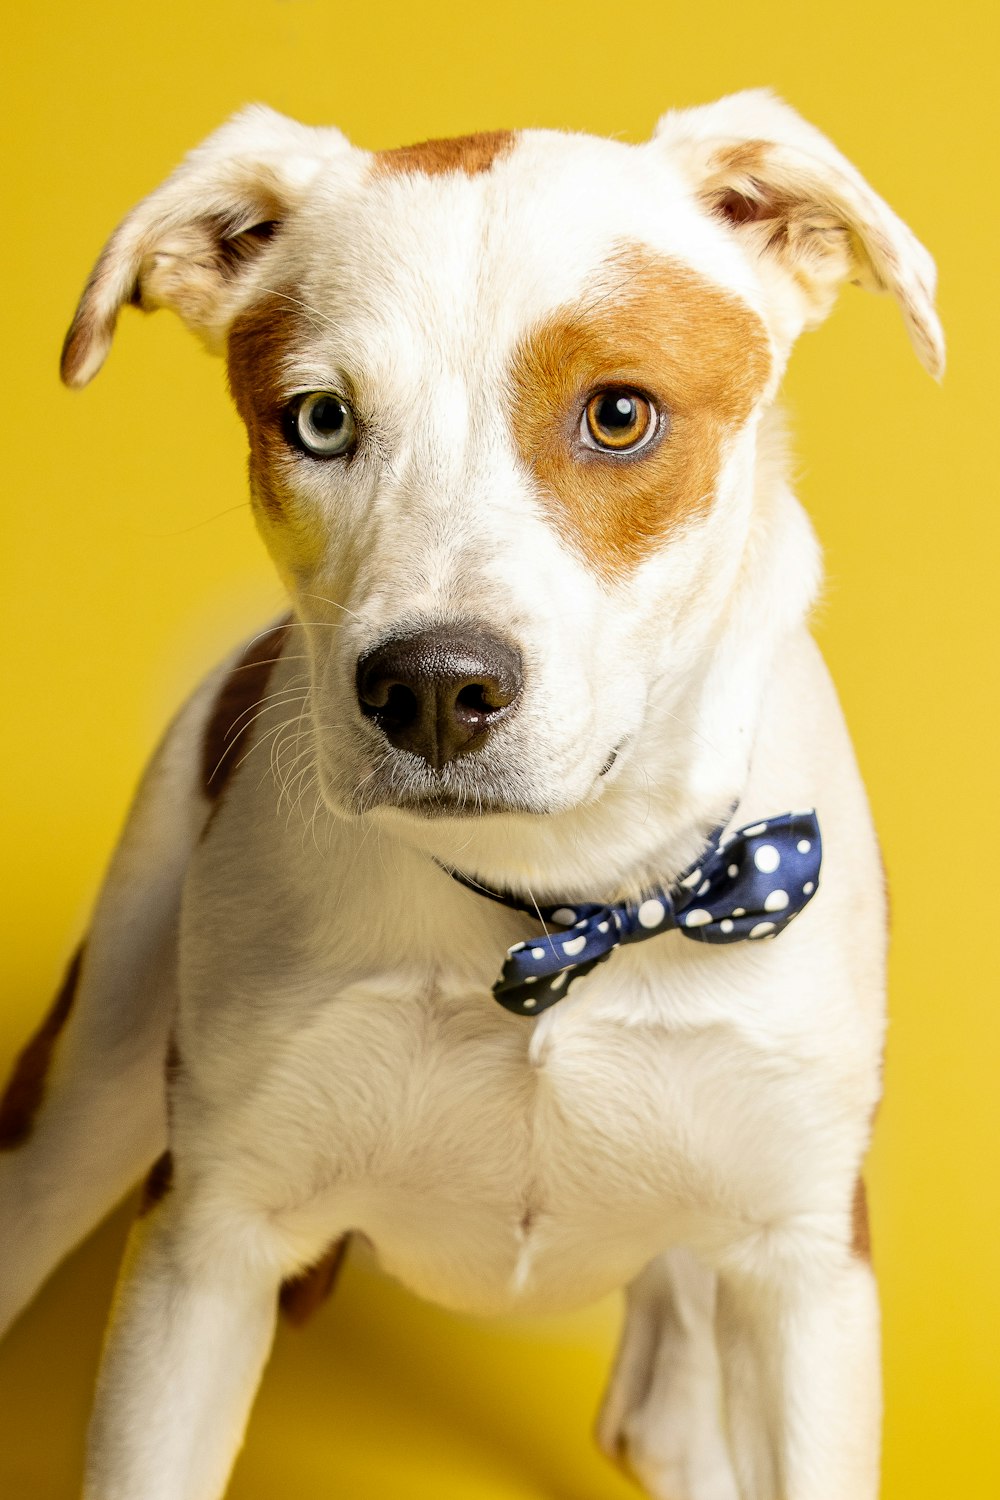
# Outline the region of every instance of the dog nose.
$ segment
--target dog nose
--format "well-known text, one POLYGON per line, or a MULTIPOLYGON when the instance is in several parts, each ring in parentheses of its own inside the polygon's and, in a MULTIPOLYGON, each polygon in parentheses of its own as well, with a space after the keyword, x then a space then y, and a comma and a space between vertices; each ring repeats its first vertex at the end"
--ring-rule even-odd
POLYGON ((377 724, 391 744, 421 756, 437 770, 461 754, 478 749, 492 729, 511 713, 523 687, 520 653, 514 647, 476 627, 437 627, 388 640, 359 659, 356 678, 357 694, 361 712, 377 724))

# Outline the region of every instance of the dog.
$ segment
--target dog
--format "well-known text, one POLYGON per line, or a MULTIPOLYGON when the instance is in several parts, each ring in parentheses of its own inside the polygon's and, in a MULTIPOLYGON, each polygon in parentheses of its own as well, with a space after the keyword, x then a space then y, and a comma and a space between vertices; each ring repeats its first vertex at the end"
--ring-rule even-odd
POLYGON ((0 1111, 0 1209, 5 1249, 0 1321, 9 1323, 59 1261, 136 1181, 147 1178, 111 1319, 89 1438, 85 1500, 210 1500, 223 1494, 271 1341, 278 1302, 300 1320, 329 1289, 348 1236, 365 1236, 383 1267, 422 1297, 477 1315, 570 1308, 625 1287, 626 1320, 597 1435, 655 1500, 874 1500, 879 1483, 879 1320, 860 1170, 880 1092, 886 936, 884 879, 868 806, 833 688, 805 623, 821 579, 818 543, 789 487, 776 392, 794 340, 823 320, 845 280, 895 296, 921 363, 940 376, 944 350, 929 254, 827 139, 766 90, 666 115, 644 145, 541 130, 502 131, 373 153, 254 105, 212 135, 116 229, 88 282, 62 352, 64 381, 83 387, 103 364, 122 307, 170 308, 227 363, 231 394, 248 430, 253 514, 289 594, 290 613, 221 663, 180 710, 145 775, 86 938, 49 1016, 19 1058, 0 1111))

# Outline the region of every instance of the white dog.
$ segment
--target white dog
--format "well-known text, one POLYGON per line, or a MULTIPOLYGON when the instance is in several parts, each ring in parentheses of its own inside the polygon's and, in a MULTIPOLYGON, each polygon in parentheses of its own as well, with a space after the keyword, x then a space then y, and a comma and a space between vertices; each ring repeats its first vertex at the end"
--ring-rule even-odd
POLYGON ((627 1286, 625 1335, 599 1425, 601 1442, 660 1500, 875 1500, 880 1402, 878 1315, 859 1172, 880 1087, 886 911, 877 845, 837 699, 804 623, 821 576, 817 543, 787 483, 774 395, 795 337, 824 318, 845 278, 896 296, 920 359, 936 375, 944 361, 928 254, 828 141, 767 92, 750 92, 666 117, 642 146, 545 131, 483 135, 374 154, 255 106, 212 135, 113 235, 87 286, 64 349, 64 379, 81 387, 102 365, 122 306, 169 307, 227 359, 232 394, 248 428, 254 513, 290 595, 292 614, 214 672, 179 714, 145 778, 86 940, 53 1011, 19 1061, 0 1114, 1 1323, 155 1159, 116 1301, 91 1428, 86 1500, 211 1500, 223 1493, 271 1340, 278 1296, 300 1317, 329 1284, 346 1235, 366 1235, 383 1266, 422 1296, 477 1314, 573 1306, 627 1286))

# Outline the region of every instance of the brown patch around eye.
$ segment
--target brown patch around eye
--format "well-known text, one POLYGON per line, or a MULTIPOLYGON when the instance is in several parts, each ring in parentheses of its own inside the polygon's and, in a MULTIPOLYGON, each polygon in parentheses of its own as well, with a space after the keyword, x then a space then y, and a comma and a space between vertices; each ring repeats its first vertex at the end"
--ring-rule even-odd
POLYGON ((762 322, 746 303, 685 265, 638 247, 630 247, 611 260, 593 294, 562 310, 524 339, 516 351, 511 374, 514 437, 519 454, 537 480, 540 499, 559 531, 598 573, 612 580, 629 573, 681 523, 706 511, 714 497, 726 439, 745 422, 766 384, 771 366, 769 343, 762 322), (578 440, 581 410, 596 390, 617 387, 648 393, 661 414, 662 430, 634 455, 587 451, 578 440))
POLYGON ((70 1015, 77 991, 84 953, 82 944, 71 960, 59 991, 48 1013, 17 1059, 12 1075, 0 1101, 0 1150, 9 1150, 22 1145, 29 1137, 38 1111, 43 1101, 46 1081, 56 1042, 70 1015))
POLYGON ((213 802, 218 800, 239 763, 251 747, 255 712, 266 696, 271 673, 286 644, 291 622, 284 622, 250 643, 236 666, 232 668, 219 692, 205 728, 202 746, 202 788, 205 796, 213 802))
POLYGON ((379 177, 411 174, 436 175, 452 172, 462 172, 470 176, 489 171, 497 160, 509 154, 516 138, 513 131, 493 131, 457 137, 432 140, 375 153, 372 172, 379 177))
POLYGON ((228 337, 227 366, 230 391, 239 414, 247 428, 250 445, 249 467, 252 497, 269 521, 285 520, 281 489, 276 472, 288 454, 281 428, 281 397, 287 353, 301 340, 301 317, 291 294, 277 290, 236 317, 228 337))

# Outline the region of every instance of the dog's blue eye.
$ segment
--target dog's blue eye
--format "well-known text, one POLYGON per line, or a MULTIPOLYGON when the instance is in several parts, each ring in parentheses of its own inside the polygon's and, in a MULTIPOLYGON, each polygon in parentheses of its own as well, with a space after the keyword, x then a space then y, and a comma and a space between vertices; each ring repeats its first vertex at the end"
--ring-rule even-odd
POLYGON ((315 392, 296 398, 288 410, 287 434, 293 443, 312 456, 319 458, 331 458, 346 455, 354 445, 356 437, 356 426, 353 414, 342 398, 328 392, 315 392))

